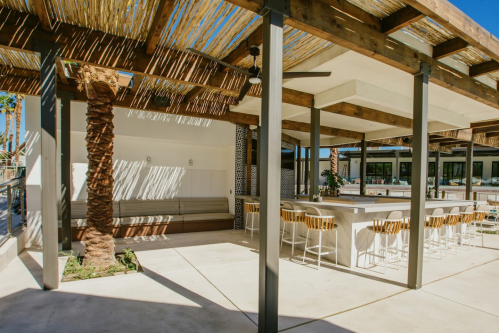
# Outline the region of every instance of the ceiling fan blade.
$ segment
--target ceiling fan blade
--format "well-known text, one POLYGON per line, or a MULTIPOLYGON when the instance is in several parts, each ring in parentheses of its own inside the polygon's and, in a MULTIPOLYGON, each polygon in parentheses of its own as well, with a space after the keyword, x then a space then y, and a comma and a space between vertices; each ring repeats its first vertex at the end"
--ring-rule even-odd
POLYGON ((245 96, 252 86, 252 84, 250 83, 248 78, 247 78, 243 86, 237 99, 238 101, 242 101, 245 96))
POLYGON ((331 74, 331 72, 284 72, 283 75, 283 79, 305 78, 320 77, 329 77, 331 74))
POLYGON ((252 75, 249 72, 220 60, 209 55, 199 51, 191 48, 188 48, 186 49, 201 56, 205 58, 216 62, 223 66, 230 68, 243 74, 248 76, 252 75))

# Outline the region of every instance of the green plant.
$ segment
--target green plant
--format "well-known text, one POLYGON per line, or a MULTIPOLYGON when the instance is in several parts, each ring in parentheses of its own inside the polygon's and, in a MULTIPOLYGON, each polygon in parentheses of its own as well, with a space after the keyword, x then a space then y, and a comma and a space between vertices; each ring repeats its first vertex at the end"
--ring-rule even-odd
POLYGON ((329 188, 333 191, 338 190, 341 186, 345 185, 345 181, 342 177, 337 174, 333 174, 330 169, 325 169, 321 174, 321 176, 326 178, 326 182, 323 184, 329 186, 329 188))
POLYGON ((118 263, 114 264, 116 265, 112 265, 109 267, 107 272, 112 275, 113 274, 118 272, 122 272, 126 270, 126 269, 122 264, 118 263))
POLYGON ((497 231, 491 230, 477 230, 478 233, 491 234, 495 234, 493 235, 497 234, 497 231))
POLYGON ((125 248, 123 251, 123 257, 120 258, 120 262, 129 270, 136 270, 136 265, 137 259, 131 248, 125 248))
POLYGON ((78 257, 79 252, 75 257, 73 250, 71 250, 70 253, 60 252, 60 254, 64 255, 69 257, 65 266, 63 274, 64 276, 71 274, 78 273, 79 269, 81 269, 81 261, 78 257))

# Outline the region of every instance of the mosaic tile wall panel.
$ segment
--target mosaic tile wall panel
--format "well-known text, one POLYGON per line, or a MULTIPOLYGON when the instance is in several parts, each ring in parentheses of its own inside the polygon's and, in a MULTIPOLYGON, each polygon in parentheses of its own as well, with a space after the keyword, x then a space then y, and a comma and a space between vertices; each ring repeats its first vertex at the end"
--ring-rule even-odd
MULTIPOLYGON (((247 128, 236 126, 236 157, 235 166, 236 174, 235 195, 241 195, 246 194, 246 184, 247 180, 246 173, 247 136, 247 128)), ((281 169, 281 198, 293 198, 295 190, 295 172, 292 170, 281 169)), ((237 199, 235 201, 235 229, 244 229, 243 214, 243 200, 237 199)), ((256 166, 252 166, 251 194, 256 196, 257 174, 257 170, 256 166)), ((295 151, 295 146, 286 142, 281 142, 281 147, 295 151)), ((256 131, 253 131, 253 139, 257 140, 257 135, 256 131)))

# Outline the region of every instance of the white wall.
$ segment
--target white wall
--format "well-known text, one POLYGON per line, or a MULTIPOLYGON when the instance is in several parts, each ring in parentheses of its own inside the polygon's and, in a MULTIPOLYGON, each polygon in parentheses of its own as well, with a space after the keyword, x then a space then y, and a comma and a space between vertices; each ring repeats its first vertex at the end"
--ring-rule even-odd
MULTIPOLYGON (((115 108, 114 113, 115 136, 114 145, 115 185, 115 200, 132 198, 149 199, 180 197, 228 197, 230 212, 234 214, 235 158, 235 125, 229 123, 189 117, 115 108), (193 159, 193 166, 189 165, 189 159, 193 159), (151 157, 151 162, 147 163, 147 157, 151 157)), ((27 188, 28 246, 41 245, 41 181, 39 132, 40 128, 40 99, 36 97, 26 96, 27 188)), ((87 155, 85 138, 86 132, 86 103, 71 102, 71 142, 73 177, 72 200, 86 200, 86 187, 87 155)), ((60 157, 57 163, 58 200, 60 198, 60 157)), ((58 142, 60 142, 60 131, 58 131, 58 142)))

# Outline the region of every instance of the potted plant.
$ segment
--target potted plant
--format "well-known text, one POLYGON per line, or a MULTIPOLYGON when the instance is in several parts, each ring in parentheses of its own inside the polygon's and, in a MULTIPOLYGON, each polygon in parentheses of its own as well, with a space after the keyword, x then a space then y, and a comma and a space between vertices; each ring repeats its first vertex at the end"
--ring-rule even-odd
POLYGON ((333 174, 330 169, 325 169, 321 174, 321 176, 326 178, 326 182, 324 184, 329 186, 330 190, 333 194, 333 196, 338 196, 338 189, 345 184, 345 180, 340 176, 337 174, 333 174))
POLYGON ((316 189, 318 194, 314 194, 313 197, 314 201, 317 202, 322 202, 322 194, 321 190, 319 186, 318 185, 316 189))

